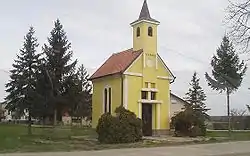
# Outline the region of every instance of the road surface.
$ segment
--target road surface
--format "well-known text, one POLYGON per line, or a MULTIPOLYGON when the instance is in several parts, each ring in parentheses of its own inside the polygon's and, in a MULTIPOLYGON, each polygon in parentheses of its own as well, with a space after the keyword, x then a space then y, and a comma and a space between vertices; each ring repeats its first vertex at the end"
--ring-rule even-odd
POLYGON ((18 154, 4 154, 0 155, 1 156, 70 156, 111 156, 109 155, 118 156, 183 156, 181 155, 190 156, 250 156, 250 141, 246 142, 240 142, 222 143, 212 144, 190 145, 181 146, 169 147, 159 147, 155 148, 125 149, 106 150, 100 151, 91 151, 75 152, 47 153, 32 153, 26 154, 28 153, 18 154))

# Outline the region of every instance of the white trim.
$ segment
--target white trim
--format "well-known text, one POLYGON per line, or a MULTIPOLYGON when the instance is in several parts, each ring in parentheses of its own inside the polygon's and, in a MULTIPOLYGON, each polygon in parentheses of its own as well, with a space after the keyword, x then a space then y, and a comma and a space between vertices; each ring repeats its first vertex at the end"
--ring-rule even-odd
POLYGON ((165 70, 167 70, 171 76, 172 78, 173 79, 174 79, 174 75, 173 74, 170 70, 166 65, 163 60, 160 56, 161 55, 157 54, 158 61, 159 59, 160 61, 163 65, 165 68, 165 70))
POLYGON ((139 102, 138 105, 138 118, 142 119, 142 103, 139 102))
POLYGON ((151 100, 141 99, 143 100, 138 100, 139 103, 146 103, 159 104, 163 103, 163 101, 155 100, 151 100))
POLYGON ((148 88, 151 88, 151 84, 152 83, 148 82, 148 88))
POLYGON ((158 89, 154 88, 142 88, 141 91, 145 91, 154 92, 158 92, 158 89))
POLYGON ((103 105, 102 110, 102 114, 106 113, 105 112, 105 87, 102 91, 102 96, 103 94, 102 98, 103 96, 102 100, 103 99, 102 101, 103 105))
POLYGON ((158 59, 157 54, 155 60, 156 65, 156 69, 158 69, 158 59))
POLYGON ((136 76, 141 77, 144 75, 142 73, 138 73, 128 72, 124 72, 124 75, 136 76))
POLYGON ((143 56, 143 51, 132 63, 124 72, 125 73, 127 73, 132 66, 134 66, 134 65, 140 58, 142 54, 143 56))
POLYGON ((123 104, 125 109, 129 108, 128 107, 128 79, 126 78, 126 74, 123 79, 123 104))
POLYGON ((143 51, 143 66, 145 69, 146 65, 146 55, 143 51))
POLYGON ((173 80, 174 78, 173 77, 163 76, 157 76, 158 79, 173 80))
POLYGON ((169 126, 171 122, 171 116, 172 118, 171 113, 171 106, 172 108, 171 103, 172 105, 171 100, 171 94, 172 93, 168 94, 169 104, 168 103, 169 108, 168 106, 169 112, 169 126))
POLYGON ((129 25, 133 26, 136 25, 142 22, 147 22, 147 23, 159 25, 161 23, 159 22, 155 22, 147 20, 139 20, 141 21, 134 22, 129 25))
POLYGON ((161 126, 160 125, 161 121, 160 123, 161 119, 161 105, 156 105, 157 111, 156 110, 157 116, 157 127, 155 128, 160 129, 161 126))

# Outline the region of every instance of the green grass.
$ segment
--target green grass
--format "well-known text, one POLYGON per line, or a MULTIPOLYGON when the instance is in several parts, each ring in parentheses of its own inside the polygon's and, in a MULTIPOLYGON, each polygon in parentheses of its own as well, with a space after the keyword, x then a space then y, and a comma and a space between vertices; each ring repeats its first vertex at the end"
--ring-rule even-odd
POLYGON ((43 151, 62 151, 60 150, 67 151, 72 150, 80 148, 81 149, 89 148, 93 142, 88 140, 96 138, 96 135, 94 130, 86 128, 48 128, 36 127, 32 127, 32 135, 28 136, 27 133, 27 127, 22 125, 0 125, 0 152, 15 152, 20 151, 24 152, 43 151), (80 143, 83 146, 78 147, 80 143), (77 138, 77 136, 81 136, 81 138, 77 138))
POLYGON ((223 137, 228 139, 229 140, 241 141, 250 140, 250 131, 233 131, 231 132, 231 136, 228 135, 230 134, 226 131, 208 131, 207 134, 208 137, 223 137))
POLYGON ((166 146, 181 145, 186 144, 209 143, 225 141, 234 140, 250 140, 250 132, 232 132, 232 137, 228 138, 228 132, 212 131, 208 131, 208 137, 213 139, 189 142, 185 141, 181 142, 161 141, 144 140, 141 142, 129 144, 118 144, 108 145, 100 144, 97 140, 97 135, 94 129, 88 128, 66 127, 58 127, 54 128, 44 127, 40 127, 36 126, 32 127, 32 135, 27 135, 27 127, 24 125, 10 125, 0 124, 0 153, 21 152, 38 152, 61 151, 91 150, 92 150, 123 148, 152 147, 166 146), (218 139, 221 137, 225 137, 227 139, 218 139))

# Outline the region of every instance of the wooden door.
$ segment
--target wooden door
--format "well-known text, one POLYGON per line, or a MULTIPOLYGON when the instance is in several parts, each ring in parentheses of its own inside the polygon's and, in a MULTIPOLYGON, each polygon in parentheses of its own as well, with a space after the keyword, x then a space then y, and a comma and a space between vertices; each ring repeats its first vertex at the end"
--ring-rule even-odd
POLYGON ((144 136, 152 136, 152 105, 150 104, 142 104, 142 120, 143 124, 142 131, 144 136))

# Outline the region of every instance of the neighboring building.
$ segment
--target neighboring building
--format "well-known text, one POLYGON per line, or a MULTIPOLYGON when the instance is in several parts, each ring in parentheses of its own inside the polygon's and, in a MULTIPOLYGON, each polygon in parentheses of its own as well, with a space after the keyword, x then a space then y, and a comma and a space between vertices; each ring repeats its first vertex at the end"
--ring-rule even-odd
POLYGON ((3 121, 19 120, 27 120, 28 118, 28 111, 26 110, 24 110, 24 114, 22 116, 18 117, 15 116, 15 112, 9 111, 9 110, 4 107, 6 107, 6 103, 4 102, 2 102, 0 108, 1 108, 5 110, 4 113, 4 119, 3 121))
MULTIPOLYGON (((208 129, 219 130, 227 130, 228 128, 228 116, 210 116, 208 120, 206 122, 208 126, 208 129)), ((235 116, 231 115, 231 126, 232 130, 249 130, 250 128, 250 116, 246 115, 240 116, 235 116)))
POLYGON ((183 110, 181 109, 185 107, 183 106, 186 104, 188 104, 188 102, 176 95, 172 93, 170 93, 171 104, 170 107, 170 116, 171 118, 175 115, 179 113, 179 112, 183 110))
POLYGON ((157 48, 157 27, 161 23, 151 17, 148 8, 146 0, 145 0, 138 20, 131 23, 133 30, 133 48, 114 54, 108 58, 105 62, 90 78, 93 84, 92 115, 92 127, 95 128, 101 115, 106 112, 110 112, 113 114, 116 108, 121 105, 127 109, 134 112, 143 122, 143 134, 147 136, 157 134, 166 134, 170 128, 170 85, 174 80, 175 78, 158 53, 157 48))

